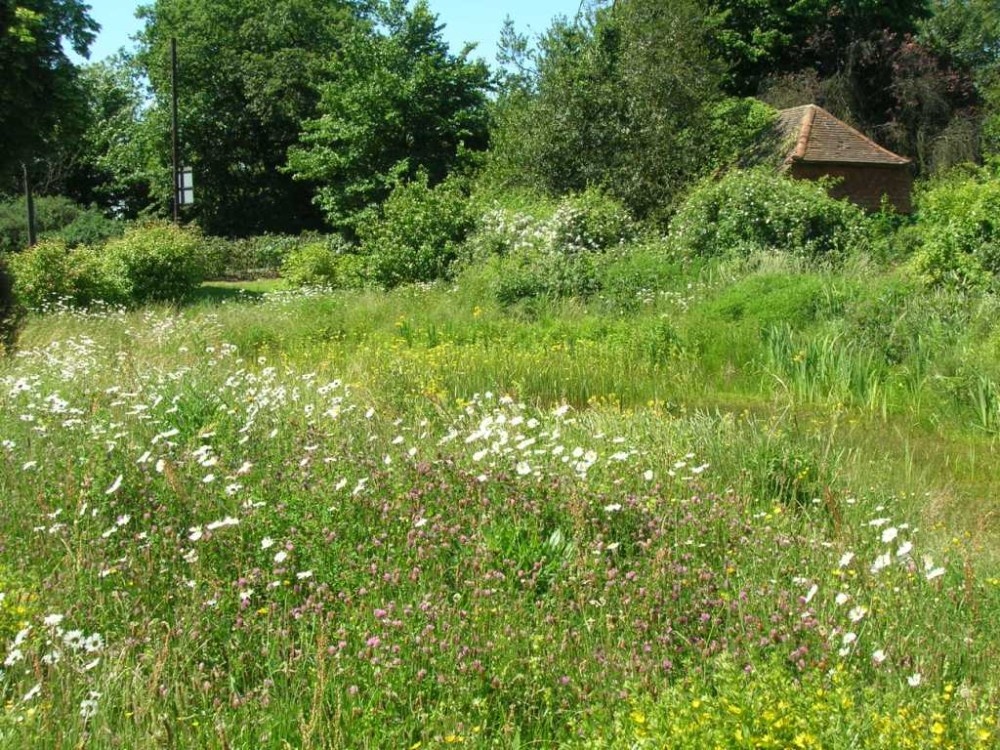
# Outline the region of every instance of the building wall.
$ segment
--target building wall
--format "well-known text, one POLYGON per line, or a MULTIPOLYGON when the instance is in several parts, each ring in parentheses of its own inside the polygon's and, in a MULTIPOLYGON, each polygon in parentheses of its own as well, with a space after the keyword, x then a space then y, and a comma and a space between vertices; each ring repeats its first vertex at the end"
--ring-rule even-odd
POLYGON ((790 172, 794 178, 816 180, 824 176, 829 176, 842 179, 830 192, 834 198, 846 198, 870 211, 879 211, 883 195, 888 196, 890 202, 899 213, 909 214, 912 209, 911 199, 912 177, 908 166, 892 167, 884 167, 865 165, 824 164, 797 162, 792 165, 790 172))

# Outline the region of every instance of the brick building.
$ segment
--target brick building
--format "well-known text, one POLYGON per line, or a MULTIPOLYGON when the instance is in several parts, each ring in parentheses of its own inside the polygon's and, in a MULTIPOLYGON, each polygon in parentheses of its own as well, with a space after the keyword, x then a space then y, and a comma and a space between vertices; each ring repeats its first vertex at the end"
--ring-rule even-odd
POLYGON ((899 213, 911 213, 912 172, 910 160, 890 152, 817 105, 804 105, 779 112, 778 127, 785 143, 794 144, 793 150, 784 159, 782 168, 796 178, 815 180, 827 175, 841 179, 830 191, 833 197, 846 198, 870 211, 878 211, 884 195, 899 213))

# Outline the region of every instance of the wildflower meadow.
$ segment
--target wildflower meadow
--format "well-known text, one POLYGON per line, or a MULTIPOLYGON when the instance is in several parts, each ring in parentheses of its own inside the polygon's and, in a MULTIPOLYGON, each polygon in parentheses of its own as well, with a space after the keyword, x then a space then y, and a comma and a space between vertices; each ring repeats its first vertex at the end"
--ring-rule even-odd
MULTIPOLYGON (((0 550, 0 638, 2 644, 0 747, 294 747, 865 748, 996 747, 999 581, 988 535, 970 518, 939 513, 898 459, 873 460, 871 437, 896 430, 875 410, 807 400, 781 389, 734 409, 720 389, 713 408, 686 358, 628 360, 614 334, 585 343, 544 343, 552 324, 582 332, 590 322, 578 309, 552 310, 553 318, 520 321, 472 304, 447 287, 416 287, 391 294, 289 293, 182 308, 56 310, 31 319, 18 352, 0 369, 0 482, 5 502, 0 550), (611 373, 634 390, 598 391, 611 373), (515 341, 527 331, 541 345, 535 353, 515 341), (703 406, 680 407, 681 388, 703 406)), ((661 304, 686 309, 673 295, 661 304)))

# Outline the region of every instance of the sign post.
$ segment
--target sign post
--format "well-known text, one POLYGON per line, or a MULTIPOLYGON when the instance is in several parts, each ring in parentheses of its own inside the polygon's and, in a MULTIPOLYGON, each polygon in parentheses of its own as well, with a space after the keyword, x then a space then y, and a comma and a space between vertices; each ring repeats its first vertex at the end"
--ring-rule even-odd
POLYGON ((172 100, 172 164, 173 186, 173 219, 176 224, 181 220, 179 211, 181 200, 181 195, 179 163, 178 117, 177 65, 177 44, 176 37, 171 37, 171 78, 172 100))

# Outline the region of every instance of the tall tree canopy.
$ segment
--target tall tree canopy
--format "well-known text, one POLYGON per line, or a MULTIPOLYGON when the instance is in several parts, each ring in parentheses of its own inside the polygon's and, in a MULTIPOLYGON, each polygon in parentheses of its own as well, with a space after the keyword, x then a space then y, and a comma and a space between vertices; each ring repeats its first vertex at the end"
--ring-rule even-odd
POLYGON ((727 90, 739 95, 761 95, 778 106, 789 106, 816 101, 891 148, 915 158, 919 167, 925 170, 974 156, 970 139, 956 143, 967 122, 975 116, 976 94, 966 65, 930 45, 921 35, 930 19, 939 14, 942 5, 969 5, 961 1, 940 0, 935 8, 929 0, 798 0, 789 4, 772 0, 706 0, 715 30, 711 38, 712 49, 728 63, 727 90))
POLYGON ((121 52, 107 59, 84 67, 81 71, 81 84, 86 94, 87 107, 84 117, 84 128, 76 145, 73 168, 65 192, 82 204, 95 203, 118 216, 133 218, 156 205, 155 194, 169 194, 171 181, 169 166, 163 158, 163 122, 155 109, 149 109, 149 90, 142 71, 132 56, 121 52))
POLYGON ((503 182, 532 185, 557 194, 598 185, 621 199, 640 217, 665 212, 691 180, 720 164, 729 152, 716 140, 719 125, 740 140, 751 120, 761 124, 761 112, 746 102, 727 102, 721 87, 725 67, 708 49, 712 28, 704 8, 696 1, 621 0, 609 6, 599 7, 573 21, 558 20, 542 38, 532 59, 525 60, 524 41, 507 31, 506 38, 512 42, 505 58, 516 69, 497 107, 497 127, 493 134, 494 157, 491 166, 503 182))
POLYGON ((0 0, 0 130, 4 148, 0 149, 0 175, 7 175, 20 161, 32 158, 52 136, 54 132, 81 104, 76 70, 64 51, 63 45, 68 44, 77 54, 86 55, 99 27, 88 15, 88 6, 80 0, 0 0))
POLYGON ((432 186, 442 180, 457 165, 462 149, 481 150, 487 146, 487 119, 486 96, 489 86, 489 71, 483 63, 468 60, 468 49, 453 56, 441 34, 441 27, 424 0, 419 0, 410 10, 402 0, 379 4, 376 13, 378 24, 373 28, 358 26, 346 37, 342 50, 327 62, 317 117, 306 123, 299 145, 290 152, 289 168, 298 180, 317 185, 317 202, 332 225, 350 230, 369 211, 384 200, 395 183, 426 172, 432 186))
POLYGON ((994 0, 933 0, 933 14, 925 23, 920 36, 938 52, 951 57, 960 66, 971 71, 977 93, 982 104, 983 150, 995 159, 1000 158, 1000 5, 994 0))
POLYGON ((309 186, 295 182, 283 169, 288 148, 296 141, 302 122, 314 116, 319 97, 317 87, 329 59, 359 24, 365 23, 363 3, 350 0, 158 0, 140 11, 146 21, 138 57, 151 83, 157 105, 149 114, 162 134, 162 152, 168 155, 170 84, 170 38, 176 37, 178 44, 181 137, 183 160, 195 170, 197 203, 192 212, 209 232, 238 235, 270 231, 293 231, 319 225, 321 218, 312 203, 309 186))

